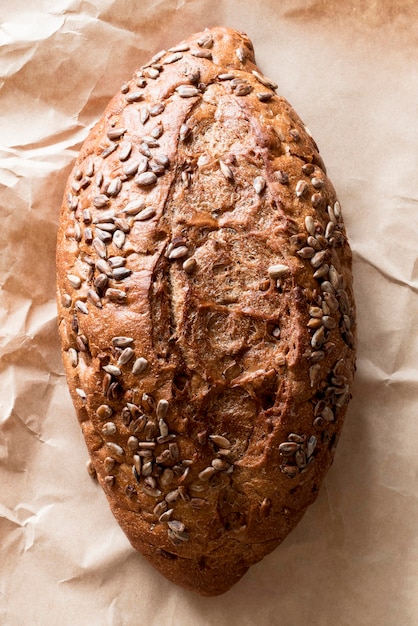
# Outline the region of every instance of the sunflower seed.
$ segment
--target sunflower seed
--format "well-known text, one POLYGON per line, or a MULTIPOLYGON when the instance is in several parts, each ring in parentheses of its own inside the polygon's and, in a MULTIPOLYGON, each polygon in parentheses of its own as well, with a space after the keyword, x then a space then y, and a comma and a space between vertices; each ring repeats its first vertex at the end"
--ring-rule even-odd
POLYGON ((329 316, 325 315, 324 315, 322 319, 322 321, 324 325, 325 328, 331 330, 335 328, 336 327, 336 323, 335 319, 329 316))
POLYGON ((160 73, 159 69, 158 68, 154 66, 155 67, 149 67, 144 70, 144 72, 145 76, 154 80, 158 78, 160 73))
POLYGON ((302 197, 304 195, 308 188, 308 184, 303 180, 299 180, 296 185, 295 189, 295 193, 298 198, 302 197))
POLYGON ((176 91, 180 97, 186 98, 198 96, 200 92, 199 91, 196 87, 189 85, 181 85, 176 88, 176 91))
POLYGON ((213 38, 211 34, 207 33, 205 34, 204 34, 197 40, 197 44, 201 47, 206 48, 211 48, 213 44, 213 38))
POLYGON ((321 318, 323 314, 323 312, 321 308, 316 306, 311 306, 309 309, 309 315, 312 317, 317 318, 321 318))
POLYGON ((119 367, 109 364, 110 365, 103 366, 103 370, 113 376, 120 376, 122 373, 119 367))
POLYGON ((182 258, 188 254, 188 250, 187 246, 183 246, 179 245, 181 246, 174 247, 170 252, 168 256, 169 259, 172 260, 182 258))
POLYGON ((258 99, 262 102, 266 102, 272 99, 273 95, 271 92, 258 92, 256 95, 258 99))
POLYGON ((322 367, 319 363, 312 365, 309 369, 309 374, 310 384, 312 388, 316 385, 320 378, 322 367))
POLYGON ((328 264, 325 264, 325 263, 317 269, 313 274, 314 278, 323 278, 327 276, 329 272, 329 268, 328 264))
POLYGON ((218 75, 218 79, 221 81, 226 81, 235 79, 236 77, 234 74, 230 73, 223 73, 218 75))
POLYGON ((333 212, 334 210, 334 214, 337 219, 337 220, 341 219, 342 214, 340 202, 338 200, 334 203, 333 212))
POLYGON ((123 210, 123 213, 125 213, 128 215, 135 215, 143 209, 145 205, 144 201, 141 197, 137 199, 132 201, 127 204, 123 210))
POLYGON ((169 509, 165 511, 159 516, 159 521, 162 522, 169 522, 173 513, 173 509, 169 509))
POLYGON ((148 361, 143 357, 139 357, 135 362, 132 368, 132 373, 136 375, 141 373, 144 372, 148 365, 148 361))
POLYGON ((312 266, 316 269, 321 266, 327 257, 328 253, 327 249, 322 251, 317 252, 310 258, 310 262, 312 266))
POLYGON ((141 166, 138 169, 138 173, 140 174, 146 171, 146 170, 148 166, 148 159, 152 157, 151 151, 147 143, 143 142, 138 146, 138 149, 142 156, 146 157, 142 162, 141 166))
POLYGON ((340 277, 336 269, 332 264, 329 269, 329 279, 332 285, 336 290, 339 289, 340 285, 340 277))
POLYGON ((234 180, 234 175, 232 170, 224 161, 220 160, 219 159, 219 163, 220 169, 223 175, 227 180, 232 181, 234 180))
POLYGON ((164 500, 163 500, 157 504, 153 510, 153 514, 158 517, 167 511, 168 507, 167 502, 164 500))
POLYGON ((323 344, 325 340, 325 333, 324 328, 322 325, 320 328, 316 330, 311 339, 311 346, 315 349, 320 348, 323 344))
POLYGON ((264 189, 265 189, 266 183, 265 179, 261 176, 257 176, 254 180, 253 182, 254 188, 257 194, 261 194, 264 189))
POLYGON ((284 442, 279 445, 279 452, 284 456, 290 456, 294 454, 299 448, 299 444, 295 442, 284 442))
POLYGON ((127 129, 125 128, 111 128, 107 133, 107 137, 111 140, 115 140, 119 139, 125 134, 127 129))
POLYGON ((280 278, 286 274, 290 271, 289 267, 283 264, 277 264, 270 266, 268 269, 268 273, 270 277, 274 280, 280 278))
POLYGON ((71 365, 75 368, 78 364, 78 352, 77 350, 73 348, 69 348, 68 351, 68 353, 71 365))
POLYGON ((273 90, 277 90, 278 86, 274 81, 269 78, 266 77, 257 71, 252 69, 252 73, 260 83, 269 88, 273 90))
POLYGON ((245 63, 245 62, 247 58, 246 51, 241 47, 240 47, 236 49, 236 55, 238 59, 241 63, 245 63))
POLYGON ((133 451, 137 450, 138 446, 139 446, 139 442, 138 438, 134 436, 130 436, 127 441, 127 445, 129 449, 133 451))
POLYGON ((143 99, 143 92, 139 91, 135 91, 129 93, 125 95, 125 99, 127 103, 130 103, 137 102, 143 99))
POLYGON ((165 497, 165 501, 169 504, 174 503, 178 498, 180 494, 178 488, 167 493, 165 497))
MULTIPOLYGON (((146 421, 147 421, 145 416, 139 414, 139 416, 138 417, 134 416, 134 421, 131 425, 130 428, 131 432, 136 433, 142 432, 144 429, 146 425, 146 421)), ((144 445, 148 442, 142 442, 141 446, 144 447, 144 445)))
POLYGON ((116 176, 110 183, 108 187, 106 192, 108 196, 113 197, 118 195, 122 187, 122 182, 120 178, 116 176))
POLYGON ((191 132, 191 130, 187 124, 182 124, 182 125, 180 128, 180 139, 181 141, 185 141, 189 136, 191 132))
POLYGON ((316 329, 320 327, 323 324, 322 319, 318 318, 311 318, 307 324, 308 328, 312 329, 316 329))
POLYGON ((155 159, 152 159, 149 164, 150 171, 154 173, 158 176, 162 175, 165 171, 165 167, 162 165, 156 162, 155 159))
POLYGON ((217 446, 221 448, 228 449, 232 448, 231 447, 231 443, 226 437, 219 435, 209 435, 209 439, 217 446))
POLYGON ((174 545, 180 545, 184 542, 188 541, 189 539, 189 534, 185 532, 183 533, 177 533, 169 529, 168 529, 167 533, 169 538, 173 544, 174 545))
POLYGON ((334 293, 334 289, 332 285, 329 281, 323 281, 321 284, 321 291, 326 292, 332 294, 334 293))
POLYGON ((106 436, 114 435, 116 432, 116 425, 113 423, 115 422, 108 422, 104 424, 101 430, 102 430, 102 433, 106 436))
POLYGON ((212 53, 210 50, 204 49, 200 49, 202 50, 193 50, 191 53, 191 55, 197 58, 205 58, 211 60, 212 60, 212 53))
POLYGON ((247 83, 241 82, 243 83, 238 84, 235 89, 234 91, 235 95, 240 96, 244 96, 249 94, 252 90, 252 86, 247 83))
POLYGON ((77 335, 76 340, 76 344, 79 350, 80 351, 84 353, 88 351, 88 341, 86 336, 84 335, 77 335))
POLYGON ((139 186, 147 186, 154 185, 157 181, 157 176, 152 172, 144 172, 135 177, 135 183, 139 186))
POLYGON ((307 242, 308 246, 312 247, 317 252, 322 250, 322 247, 320 242, 317 238, 310 235, 307 238, 307 242))
POLYGON ((327 422, 331 422, 335 421, 334 413, 333 412, 330 407, 326 406, 322 411, 321 413, 321 417, 327 422))
POLYGON ((298 449, 295 454, 295 460, 296 464, 299 469, 303 469, 306 466, 307 462, 306 456, 304 451, 300 449, 298 449))
POLYGON ((118 145, 117 143, 114 143, 104 148, 100 156, 104 159, 108 157, 111 154, 117 149, 118 145))
POLYGON ((322 179, 317 177, 313 177, 311 180, 311 183, 314 188, 319 189, 323 187, 325 183, 326 182, 322 179))
POLYGON ((183 270, 187 273, 191 273, 194 269, 196 266, 196 260, 194 257, 190 257, 184 261, 182 265, 183 270))
POLYGON ((314 220, 312 216, 309 215, 305 217, 305 225, 306 229, 311 236, 314 236, 315 234, 316 229, 314 220))
POLYGON ((275 174, 276 178, 280 184, 288 184, 289 180, 288 174, 284 171, 283 170, 277 170, 275 174))
POLYGON ((166 468, 160 477, 160 483, 163 488, 165 488, 169 486, 173 481, 175 477, 174 473, 170 468, 166 468))
POLYGON ((334 212, 332 207, 331 206, 327 206, 327 210, 330 221, 335 225, 336 225, 338 220, 337 219, 334 212))
POLYGON ((217 459, 217 458, 212 460, 211 465, 216 471, 221 471, 226 470, 230 467, 230 463, 222 459, 217 459))
POLYGON ((171 459, 170 454, 168 449, 165 449, 160 455, 156 457, 156 462, 163 465, 171 461, 171 459))
POLYGON ((80 300, 77 300, 75 303, 75 308, 78 310, 82 313, 86 315, 88 314, 88 308, 84 302, 80 300))
POLYGON ((310 436, 307 443, 307 447, 306 454, 308 458, 311 457, 315 449, 317 443, 317 439, 315 435, 311 435, 313 436, 310 436))
POLYGON ((203 481, 208 481, 216 472, 215 468, 211 467, 206 467, 205 469, 198 473, 198 478, 203 481))
POLYGON ((79 289, 81 286, 81 281, 80 277, 77 276, 72 274, 67 274, 67 277, 68 281, 73 288, 75 289, 79 289))
POLYGON ((178 520, 173 520, 168 522, 168 527, 172 530, 179 533, 183 533, 184 532, 186 527, 184 523, 178 520))
POLYGON ((113 272, 113 276, 114 280, 118 281, 122 281, 127 278, 132 274, 131 270, 124 267, 118 267, 120 268, 115 268, 113 272))
POLYGON ((159 489, 147 486, 148 485, 143 485, 142 488, 142 490, 145 494, 150 496, 154 498, 159 498, 157 497, 161 496, 161 492, 159 489))
POLYGON ((160 102, 162 103, 158 103, 152 107, 151 108, 149 112, 150 112, 150 115, 155 117, 155 116, 159 115, 164 111, 165 107, 164 103, 160 102))
POLYGON ((112 235, 108 232, 106 232, 100 229, 101 228, 96 228, 96 235, 100 240, 106 244, 111 242, 112 238, 112 235))
POLYGON ((120 249, 122 248, 125 242, 125 234, 124 232, 120 230, 116 230, 113 235, 113 241, 114 245, 120 249))
POLYGON ((115 257, 110 257, 108 260, 108 265, 109 265, 111 269, 122 267, 125 265, 126 261, 125 257, 121 256, 113 256, 115 257))
POLYGON ((114 453, 120 456, 123 456, 124 452, 123 448, 119 445, 113 442, 106 442, 106 445, 109 450, 114 453))
POLYGON ((105 259, 107 255, 106 245, 105 244, 102 240, 97 237, 96 236, 93 240, 93 247, 100 258, 105 259))
POLYGON ((102 231, 107 231, 107 233, 113 233, 116 228, 116 227, 113 222, 98 222, 96 225, 96 233, 99 228, 102 231))
POLYGON ((125 165, 123 169, 123 172, 126 178, 129 178, 136 174, 139 168, 140 162, 137 160, 132 159, 127 163, 125 165))
POLYGON ((158 424, 159 429, 161 437, 165 437, 167 436, 169 432, 167 423, 163 420, 165 419, 160 418, 158 424))
POLYGON ((168 156, 162 153, 161 153, 154 155, 154 161, 159 164, 166 168, 170 165, 170 161, 168 156))
POLYGON ((316 429, 321 430, 324 428, 325 424, 323 419, 320 415, 319 417, 316 417, 313 422, 313 425, 316 429))
POLYGON ((84 390, 80 388, 76 388, 75 390, 78 396, 84 401, 88 400, 87 399, 87 395, 84 390))
POLYGON ((140 111, 140 122, 144 125, 148 120, 150 116, 150 112, 149 108, 145 106, 146 107, 142 107, 140 111))
POLYGON ((157 405, 156 413, 157 417, 158 418, 162 418, 166 417, 169 407, 169 403, 168 401, 164 399, 160 399, 157 405))
POLYGON ((126 365, 133 358, 135 354, 133 349, 130 347, 126 347, 121 353, 117 362, 118 367, 120 367, 126 365))
POLYGON ((183 58, 183 54, 180 52, 173 52, 175 53, 171 54, 165 58, 162 62, 163 65, 170 64, 175 62, 183 58))
POLYGON ((72 300, 70 295, 65 293, 62 295, 61 302, 63 307, 66 308, 70 308, 71 306, 72 300))
POLYGON ((84 229, 84 239, 87 244, 91 244, 93 240, 93 236, 92 229, 89 227, 88 227, 84 229))
POLYGON ((116 460, 111 457, 106 457, 104 460, 104 467, 105 471, 107 474, 111 473, 114 468, 116 464, 116 460))
POLYGON ((144 143, 150 148, 154 148, 159 147, 160 144, 158 143, 154 137, 146 135, 145 134, 142 138, 142 143, 144 143))
POLYGON ((297 252, 297 253, 301 258, 306 259, 311 259, 313 258, 315 254, 315 250, 311 247, 306 246, 308 247, 304 247, 298 251, 297 252))
POLYGON ((318 208, 321 206, 323 199, 323 197, 321 193, 316 193, 311 196, 311 203, 314 208, 318 208))

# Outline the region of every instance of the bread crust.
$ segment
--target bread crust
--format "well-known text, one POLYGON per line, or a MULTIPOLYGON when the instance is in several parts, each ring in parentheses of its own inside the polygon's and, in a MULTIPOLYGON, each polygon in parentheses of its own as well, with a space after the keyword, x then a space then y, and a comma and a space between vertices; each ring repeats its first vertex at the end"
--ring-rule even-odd
POLYGON ((169 51, 160 53, 123 85, 85 141, 67 184, 60 220, 57 250, 57 287, 60 337, 67 380, 94 469, 114 514, 133 546, 171 581, 208 596, 225 592, 256 562, 280 544, 314 500, 332 460, 345 415, 355 368, 355 309, 352 286, 351 255, 336 194, 310 132, 286 100, 276 94, 276 85, 256 68, 252 42, 243 33, 219 27, 199 33, 169 51))

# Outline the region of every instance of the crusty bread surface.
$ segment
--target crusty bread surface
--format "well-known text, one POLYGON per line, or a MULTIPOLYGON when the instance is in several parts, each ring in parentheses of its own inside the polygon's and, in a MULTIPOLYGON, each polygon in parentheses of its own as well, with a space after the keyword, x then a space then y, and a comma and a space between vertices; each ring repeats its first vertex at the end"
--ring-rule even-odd
POLYGON ((114 514, 134 547, 171 581, 207 596, 223 593, 286 537, 312 502, 331 463, 349 400, 355 364, 355 309, 352 290, 351 255, 336 194, 309 131, 287 101, 276 93, 277 86, 256 67, 252 45, 246 34, 220 27, 206 30, 155 57, 122 86, 83 145, 67 185, 61 212, 57 251, 59 329, 68 384, 89 452, 91 472, 97 476, 114 514))

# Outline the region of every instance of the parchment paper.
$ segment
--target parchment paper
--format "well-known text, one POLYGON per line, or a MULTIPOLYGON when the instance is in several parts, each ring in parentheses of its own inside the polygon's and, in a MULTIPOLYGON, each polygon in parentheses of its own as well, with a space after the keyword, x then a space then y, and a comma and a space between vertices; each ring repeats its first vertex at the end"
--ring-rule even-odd
POLYGON ((418 625, 418 383, 418 216, 418 6, 416 1, 330 0, 268 2, 223 0, 88 0, 0 0, 0 60, 0 351, 0 625, 5 626, 49 625, 76 626, 299 626, 418 625), (102 491, 86 474, 87 454, 67 391, 59 354, 54 296, 54 250, 59 207, 65 182, 82 141, 117 88, 152 54, 205 27, 219 23, 246 31, 252 38, 260 67, 279 84, 279 92, 290 100, 315 137, 340 198, 353 251, 359 330, 358 369, 352 402, 334 463, 317 501, 287 540, 223 597, 204 599, 171 585, 134 552, 109 511, 102 491))

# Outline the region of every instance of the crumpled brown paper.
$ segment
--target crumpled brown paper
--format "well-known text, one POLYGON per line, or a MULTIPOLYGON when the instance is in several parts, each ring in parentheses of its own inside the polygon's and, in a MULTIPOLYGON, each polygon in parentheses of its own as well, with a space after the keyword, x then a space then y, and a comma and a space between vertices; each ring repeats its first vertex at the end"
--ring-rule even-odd
POLYGON ((416 63, 418 43, 418 6, 415 0, 389 1, 286 0, 280 3, 224 0, 92 0, 88 2, 65 0, 2 0, 0 8, 0 485, 0 625, 5 626, 48 625, 79 626, 223 626, 302 626, 414 625, 418 623, 418 416, 418 300, 418 85, 416 63), (290 100, 315 137, 340 198, 353 251, 359 330, 358 368, 353 399, 334 463, 317 501, 287 540, 225 595, 207 600, 171 585, 134 552, 109 511, 103 493, 85 472, 87 454, 63 377, 56 326, 54 250, 58 213, 65 181, 83 139, 121 83, 152 54, 205 27, 220 24, 237 28, 251 35, 261 69, 278 82, 280 93, 290 100))

